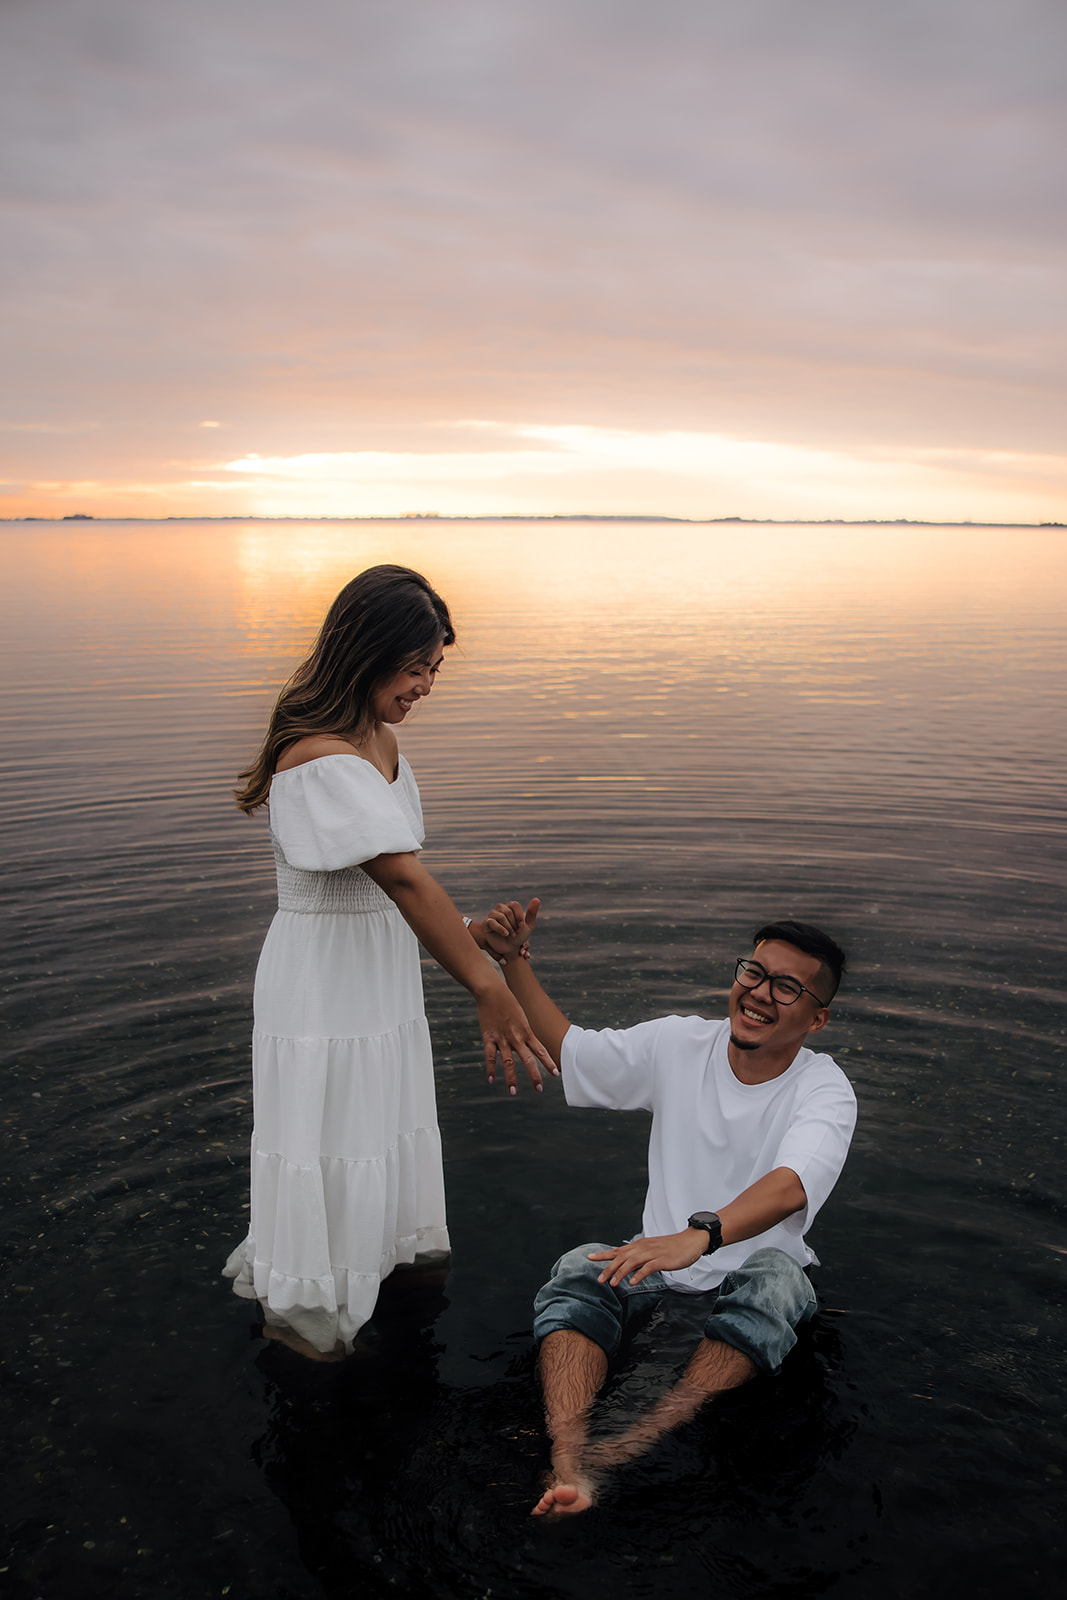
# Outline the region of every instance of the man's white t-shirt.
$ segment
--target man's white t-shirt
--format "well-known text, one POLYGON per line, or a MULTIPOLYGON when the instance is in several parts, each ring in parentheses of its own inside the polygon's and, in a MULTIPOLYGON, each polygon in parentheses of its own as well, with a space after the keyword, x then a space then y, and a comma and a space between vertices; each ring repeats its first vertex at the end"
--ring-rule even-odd
POLYGON ((644 1109, 653 1112, 648 1158, 649 1180, 642 1221, 642 1235, 651 1237, 680 1232, 694 1210, 719 1210, 764 1175, 782 1166, 794 1170, 805 1188, 807 1206, 755 1238, 723 1247, 684 1270, 663 1274, 671 1287, 689 1293, 711 1289, 758 1248, 781 1248, 803 1267, 818 1260, 802 1235, 830 1193, 842 1168, 856 1121, 856 1099, 849 1081, 830 1056, 803 1047, 785 1073, 765 1083, 750 1085, 738 1081, 728 1061, 729 1022, 669 1015, 625 1030, 591 1031, 572 1026, 564 1038, 561 1060, 564 1089, 569 1105, 617 1110, 644 1109))

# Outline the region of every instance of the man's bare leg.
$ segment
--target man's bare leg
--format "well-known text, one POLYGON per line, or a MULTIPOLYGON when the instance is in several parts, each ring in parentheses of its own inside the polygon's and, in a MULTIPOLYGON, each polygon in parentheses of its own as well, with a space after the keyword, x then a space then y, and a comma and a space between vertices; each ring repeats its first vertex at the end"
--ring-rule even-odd
POLYGON ((594 1485, 583 1465, 590 1407, 607 1374, 608 1360, 600 1346, 574 1330, 558 1330, 546 1335, 540 1347, 539 1368, 546 1415, 546 1425, 551 1441, 551 1483, 533 1510, 532 1515, 573 1515, 588 1509, 594 1500, 594 1485))
POLYGON ((690 1420, 707 1401, 750 1380, 757 1372, 756 1364, 731 1345, 702 1338, 681 1379, 649 1411, 622 1434, 614 1438, 600 1440, 586 1448, 582 1457, 588 1467, 599 1470, 629 1462, 644 1453, 663 1435, 690 1420))

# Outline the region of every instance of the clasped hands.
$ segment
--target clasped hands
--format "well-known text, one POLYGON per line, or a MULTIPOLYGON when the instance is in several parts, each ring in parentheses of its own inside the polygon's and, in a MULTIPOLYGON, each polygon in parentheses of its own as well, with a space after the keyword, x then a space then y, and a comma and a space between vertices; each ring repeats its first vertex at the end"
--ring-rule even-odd
POLYGON ((517 901, 499 903, 488 913, 485 924, 486 949, 504 968, 510 960, 521 958, 529 959, 529 940, 533 932, 540 907, 540 899, 534 897, 525 908, 517 901))

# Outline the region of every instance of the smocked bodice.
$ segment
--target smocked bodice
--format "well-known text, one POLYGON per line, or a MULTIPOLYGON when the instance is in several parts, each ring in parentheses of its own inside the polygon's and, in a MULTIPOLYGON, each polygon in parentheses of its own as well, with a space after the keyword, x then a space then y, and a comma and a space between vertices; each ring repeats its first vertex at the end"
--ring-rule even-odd
POLYGON ((394 904, 383 890, 358 866, 331 871, 307 871, 292 866, 286 859, 279 840, 272 832, 272 839, 277 877, 279 910, 313 914, 334 913, 362 913, 387 909, 394 904))

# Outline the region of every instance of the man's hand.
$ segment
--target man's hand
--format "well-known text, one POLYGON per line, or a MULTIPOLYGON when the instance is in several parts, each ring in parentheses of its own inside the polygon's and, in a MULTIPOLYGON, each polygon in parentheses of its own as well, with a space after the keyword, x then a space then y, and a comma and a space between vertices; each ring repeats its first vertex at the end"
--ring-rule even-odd
POLYGON ((508 962, 528 953, 525 948, 533 932, 540 906, 540 898, 533 898, 524 910, 519 902, 499 903, 488 914, 485 925, 486 933, 486 948, 499 962, 501 966, 506 966, 508 962))
MULTIPOLYGON (((807 1205, 806 1191, 798 1175, 790 1167, 772 1169, 727 1205, 717 1204, 715 1209, 720 1219, 724 1245, 755 1238, 807 1205)), ((617 1286, 625 1277, 637 1285, 652 1272, 681 1270, 694 1264, 707 1249, 709 1235, 705 1229, 687 1228, 681 1232, 664 1236, 637 1239, 613 1250, 591 1254, 589 1259, 610 1261, 597 1281, 617 1286)))
POLYGON ((588 1259, 595 1261, 607 1261, 612 1263, 601 1272, 598 1282, 616 1286, 627 1277, 632 1285, 638 1284, 651 1273, 681 1270, 694 1264, 705 1251, 708 1241, 707 1230, 687 1228, 681 1232, 664 1236, 636 1239, 612 1250, 592 1253, 588 1259))

